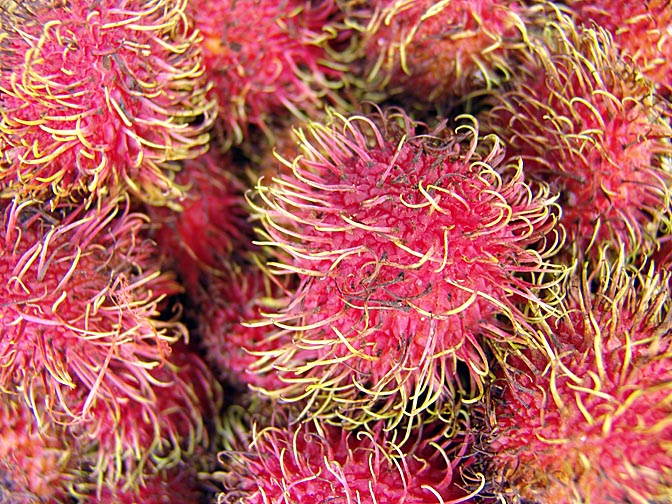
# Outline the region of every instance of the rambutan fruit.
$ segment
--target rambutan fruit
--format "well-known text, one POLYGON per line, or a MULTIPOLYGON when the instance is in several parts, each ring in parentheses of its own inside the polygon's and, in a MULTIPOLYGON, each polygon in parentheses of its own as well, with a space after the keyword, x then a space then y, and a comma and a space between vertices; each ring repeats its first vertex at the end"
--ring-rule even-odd
POLYGON ((672 341, 672 302, 669 295, 669 271, 655 274, 651 264, 637 270, 625 266, 622 252, 618 261, 607 262, 604 250, 597 264, 589 264, 569 278, 564 316, 546 319, 537 326, 542 349, 525 351, 518 357, 509 357, 503 367, 506 377, 502 397, 493 400, 496 430, 486 449, 490 454, 491 473, 502 495, 533 502, 576 503, 643 503, 662 502, 672 495, 672 341))
POLYGON ((619 3, 617 8, 607 0, 566 0, 562 2, 571 9, 571 14, 577 23, 581 22, 586 23, 593 22, 610 32, 620 50, 632 57, 645 76, 665 90, 669 96, 672 91, 672 39, 669 28, 672 23, 672 4, 667 0, 649 0, 645 2, 638 0, 626 0, 619 3))
POLYGON ((656 247, 656 238, 662 224, 669 228, 671 174, 663 159, 672 152, 672 130, 666 117, 666 106, 655 93, 652 83, 642 75, 639 69, 618 52, 609 34, 604 29, 577 29, 568 17, 559 14, 532 41, 527 59, 521 64, 519 75, 506 93, 492 93, 493 108, 481 117, 483 129, 500 135, 507 145, 507 154, 521 155, 527 173, 531 178, 545 180, 561 195, 562 217, 574 255, 592 254, 602 243, 611 242, 615 251, 623 244, 629 253, 641 249, 641 253, 648 254, 656 247))
POLYGON ((198 476, 191 465, 184 464, 168 471, 162 471, 144 480, 138 488, 131 490, 124 490, 117 488, 105 488, 99 496, 87 496, 86 502, 105 504, 112 502, 120 504, 172 504, 176 503, 193 504, 204 502, 205 491, 201 489, 198 476))
POLYGON ((281 414, 276 414, 269 427, 252 422, 252 427, 246 426, 244 417, 234 409, 227 421, 227 431, 233 435, 228 449, 219 454, 223 469, 216 475, 224 487, 217 500, 219 504, 245 502, 250 504, 295 502, 374 503, 455 503, 467 501, 481 490, 477 487, 471 494, 460 485, 457 468, 467 458, 468 436, 454 432, 445 424, 425 425, 418 429, 413 437, 404 441, 396 440, 394 432, 388 434, 379 424, 372 430, 346 431, 336 426, 322 424, 315 420, 287 425, 281 414))
POLYGON ((272 389, 282 388, 283 384, 272 366, 258 359, 258 355, 277 349, 281 342, 267 337, 272 330, 267 324, 250 324, 251 321, 260 320, 263 312, 271 310, 276 307, 285 289, 273 281, 254 260, 247 263, 229 263, 226 274, 219 276, 213 276, 195 297, 194 304, 200 308, 195 315, 197 323, 196 333, 200 338, 200 342, 205 351, 205 358, 222 381, 235 389, 246 389, 251 386, 272 389))
POLYGON ((300 117, 311 115, 323 107, 323 102, 345 106, 336 91, 345 84, 347 68, 337 62, 331 54, 330 46, 340 35, 337 16, 339 12, 332 0, 313 2, 302 0, 224 0, 219 2, 195 1, 189 2, 188 11, 204 36, 202 44, 207 72, 214 85, 212 92, 218 104, 223 148, 239 144, 248 136, 250 125, 259 128, 272 137, 269 123, 290 113, 300 117))
POLYGON ((363 29, 361 46, 365 79, 376 89, 386 89, 388 93, 410 95, 427 103, 444 103, 453 98, 462 99, 465 94, 491 88, 510 78, 513 72, 509 60, 508 53, 523 47, 526 36, 525 19, 527 8, 518 1, 476 0, 375 0, 360 8, 349 7, 349 16, 357 18, 363 29), (364 22, 365 17, 359 11, 364 9, 371 11, 368 23, 364 22))
POLYGON ((151 221, 151 236, 157 243, 163 257, 165 267, 176 272, 189 295, 193 295, 199 288, 203 276, 208 277, 223 275, 222 271, 233 256, 251 248, 253 233, 251 225, 247 223, 248 209, 243 195, 244 191, 243 184, 235 179, 232 157, 213 149, 197 159, 185 161, 182 170, 176 175, 176 182, 185 188, 184 196, 173 202, 181 208, 155 207, 146 208, 151 221))
MULTIPOLYGON (((144 493, 143 487, 148 486, 147 495, 162 495, 160 489, 166 473, 187 465, 195 469, 204 462, 198 459, 205 457, 213 442, 214 424, 209 425, 210 419, 219 417, 222 406, 222 391, 204 362, 193 352, 183 350, 173 353, 163 367, 151 370, 152 383, 136 392, 133 397, 119 397, 116 402, 100 401, 91 406, 91 415, 85 421, 68 426, 68 434, 77 439, 78 445, 83 452, 82 461, 89 469, 89 481, 79 486, 83 496, 95 494, 99 500, 102 495, 120 493, 130 498, 144 493)), ((185 492, 190 484, 185 481, 185 492)))
MULTIPOLYGON (((256 149, 253 155, 249 156, 249 162, 246 169, 247 178, 251 185, 256 184, 257 180, 262 177, 270 180, 284 172, 289 173, 292 171, 285 164, 277 162, 279 158, 285 158, 292 157, 296 151, 299 140, 296 134, 296 130, 307 125, 307 122, 296 121, 292 122, 287 121, 282 125, 274 128, 272 141, 266 142, 259 149, 259 144, 255 144, 256 149)), ((314 116, 311 120, 318 121, 314 116)))
POLYGON ((28 398, 33 397, 35 389, 44 387, 47 407, 54 419, 67 423, 87 418, 96 402, 114 403, 132 398, 141 390, 151 387, 151 370, 162 364, 170 350, 170 344, 186 336, 186 330, 178 321, 161 321, 159 309, 163 299, 182 290, 171 275, 159 271, 153 262, 156 252, 154 243, 142 236, 147 222, 145 215, 128 213, 128 200, 113 198, 101 203, 101 207, 87 210, 84 205, 61 207, 50 213, 30 202, 14 202, 4 209, 0 231, 0 274, 4 280, 0 287, 0 389, 6 393, 20 392, 28 398))
POLYGON ((503 164, 503 151, 497 137, 479 138, 476 122, 467 116, 454 134, 443 122, 433 128, 412 121, 402 110, 391 110, 346 118, 334 113, 329 125, 314 124, 300 133, 300 154, 285 162, 292 175, 280 175, 266 186, 262 178, 250 197, 254 215, 263 227, 259 244, 270 249, 269 273, 277 277, 297 275, 297 286, 279 308, 263 314, 267 323, 276 325, 267 338, 284 341, 280 347, 261 357, 273 365, 286 386, 281 392, 265 391, 286 401, 305 399, 313 405, 311 414, 335 415, 355 424, 386 418, 393 424, 424 411, 437 412, 470 387, 458 370, 462 363, 470 380, 479 388, 489 371, 483 335, 523 342, 525 318, 516 305, 526 298, 539 300, 538 291, 551 284, 561 268, 545 261, 546 254, 553 254, 556 239, 554 199, 543 184, 533 188, 525 183, 521 164, 503 164), (499 317, 512 320, 516 334, 499 334, 499 317))
MULTIPOLYGON (((0 404, 0 503, 37 504, 45 502, 64 504, 70 502, 68 495, 70 486, 80 477, 76 449, 65 439, 63 426, 46 421, 37 423, 34 416, 36 412, 20 397, 4 396, 0 404)), ((33 398, 36 407, 40 407, 44 399, 44 390, 38 390, 33 398)))
POLYGON ((159 204, 180 193, 172 180, 176 167, 172 161, 193 157, 203 152, 209 139, 208 129, 214 119, 215 103, 206 99, 209 86, 204 74, 199 33, 191 25, 184 0, 127 0, 121 1, 41 0, 29 2, 15 2, 0 11, 0 111, 0 185, 4 193, 17 194, 22 198, 65 199, 113 193, 123 186, 152 204, 159 204))
POLYGON ((118 504, 173 504, 177 503, 194 504, 202 502, 205 494, 199 487, 198 475, 189 466, 185 465, 169 471, 164 471, 145 479, 138 488, 131 490, 124 490, 116 488, 105 488, 99 496, 87 496, 86 502, 101 504, 113 503, 118 504))

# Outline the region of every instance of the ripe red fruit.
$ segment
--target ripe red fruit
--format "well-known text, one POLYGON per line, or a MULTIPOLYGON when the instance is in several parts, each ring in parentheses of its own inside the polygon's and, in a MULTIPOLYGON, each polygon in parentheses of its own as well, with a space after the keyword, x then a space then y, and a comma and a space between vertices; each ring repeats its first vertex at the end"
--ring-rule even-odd
POLYGON ((14 203, 5 209, 0 230, 0 277, 5 279, 0 286, 0 385, 3 391, 23 391, 29 398, 37 388, 45 387, 48 411, 54 418, 66 423, 86 419, 96 403, 128 400, 153 383, 150 370, 164 362, 171 343, 186 336, 186 329, 177 321, 159 321, 159 305, 165 297, 181 292, 173 277, 157 270, 153 262, 157 251, 154 244, 142 235, 147 222, 145 215, 128 213, 128 203, 118 199, 111 199, 87 211, 84 205, 59 208, 50 214, 32 203, 14 203))
POLYGON ((156 207, 147 209, 152 229, 151 236, 157 243, 163 257, 165 267, 176 272, 189 295, 195 295, 204 279, 221 275, 233 256, 251 247, 253 234, 251 226, 247 221, 248 211, 243 194, 243 185, 235 179, 232 173, 234 164, 230 157, 213 149, 195 160, 184 161, 182 170, 176 177, 176 182, 185 188, 183 197, 175 201, 181 208, 156 207))
POLYGON ((672 131, 665 116, 666 105, 657 97, 651 83, 616 50, 608 33, 599 29, 577 29, 567 17, 558 16, 557 21, 549 24, 535 40, 517 78, 506 93, 492 93, 493 108, 483 118, 484 128, 501 136, 506 143, 509 153, 523 158, 526 171, 531 177, 549 182, 561 195, 562 221, 568 232, 568 243, 573 245, 575 254, 591 254, 606 242, 612 243, 615 251, 623 244, 629 253, 641 248, 644 254, 656 248, 656 237, 662 224, 669 226, 672 176, 663 159, 672 153, 672 131))
POLYGON ((586 24, 594 22, 608 31, 613 35, 616 45, 625 53, 632 57, 648 78, 666 90, 668 94, 672 92, 672 39, 669 28, 672 23, 672 4, 667 0, 622 0, 615 9, 614 4, 608 0, 565 0, 564 2, 570 9, 571 15, 578 21, 586 24))
POLYGON ((151 203, 161 203, 179 193, 171 179, 175 168, 171 161, 197 156, 210 139, 207 130, 214 118, 214 104, 204 98, 208 88, 204 75, 199 33, 192 28, 185 12, 185 2, 180 0, 127 0, 122 2, 77 0, 43 0, 31 2, 13 2, 0 12, 0 101, 2 112, 0 123, 0 183, 6 192, 55 200, 111 193, 120 185, 151 203))
POLYGON ((245 389, 250 386, 271 389, 280 389, 284 384, 270 364, 259 360, 258 355, 277 349, 281 341, 267 338, 272 330, 267 324, 260 323, 264 313, 273 309, 273 301, 283 295, 283 286, 274 284, 255 261, 248 263, 230 263, 222 275, 210 276, 209 280, 195 296, 194 303, 199 309, 195 314, 198 326, 197 331, 201 344, 205 350, 205 357, 216 374, 226 383, 234 388, 245 389))
POLYGON ((106 488, 97 496, 86 496, 86 502, 98 504, 107 504, 112 502, 116 504, 165 504, 184 503, 195 504, 201 502, 205 502, 203 498, 205 494, 199 487, 199 481, 197 473, 193 470, 193 466, 185 465, 169 471, 163 471, 145 478, 138 488, 130 490, 119 488, 106 488))
POLYGON ((252 504, 290 502, 325 502, 344 503, 349 502, 402 504, 455 503, 468 501, 481 489, 476 489, 471 496, 462 486, 456 470, 464 461, 468 445, 463 435, 454 435, 446 424, 422 427, 404 442, 377 425, 373 430, 347 431, 339 427, 310 421, 288 426, 277 420, 264 429, 255 424, 252 429, 241 424, 238 418, 229 418, 231 438, 230 448, 219 455, 224 469, 216 474, 223 485, 225 491, 217 497, 220 504, 242 502, 252 504))
POLYGON ((513 73, 508 53, 521 47, 526 36, 525 9, 518 1, 476 0, 453 0, 449 1, 423 0, 409 1, 377 0, 366 4, 365 9, 370 9, 369 19, 364 22, 362 9, 351 8, 349 15, 357 18, 364 25, 362 47, 366 78, 378 88, 394 93, 404 92, 427 102, 445 102, 450 98, 461 98, 467 93, 491 87, 509 79, 513 73))
POLYGON ((78 453, 64 435, 62 426, 46 421, 36 422, 34 415, 43 413, 35 413, 32 408, 40 409, 46 397, 42 388, 31 399, 35 404, 29 405, 19 396, 4 395, 0 404, 0 502, 27 504, 47 502, 61 504, 70 502, 68 495, 70 486, 80 477, 78 469, 79 464, 78 453))
POLYGON ((288 389, 281 394, 285 401, 309 397, 318 412, 341 416, 356 423, 384 417, 396 422, 425 410, 437 413, 465 383, 458 384, 458 363, 465 363, 465 371, 479 387, 489 368, 481 334, 490 331, 498 335, 497 315, 511 319, 519 333, 494 336, 519 341, 523 339, 525 319, 515 306, 524 298, 536 299, 537 274, 557 272, 558 268, 546 262, 543 254, 553 253, 546 240, 554 241, 554 200, 543 185, 532 188, 524 182, 521 164, 504 164, 502 148, 497 138, 479 138, 475 124, 463 124, 455 135, 442 124, 431 130, 395 109, 381 115, 343 117, 335 115, 330 125, 312 124, 300 137, 300 156, 285 161, 292 175, 280 175, 267 186, 261 179, 253 197, 254 212, 264 229, 261 243, 275 256, 267 265, 273 276, 298 275, 298 287, 267 320, 278 328, 267 337, 284 342, 277 350, 266 352, 288 389))
POLYGON ((672 488, 672 432, 670 399, 672 391, 672 345, 669 336, 672 325, 672 303, 669 296, 669 271, 655 275, 650 264, 636 271, 626 269, 622 259, 610 265, 602 256, 601 262, 575 274, 567 288, 566 314, 537 325, 544 350, 526 350, 521 358, 510 358, 505 366, 510 383, 495 404, 497 430, 487 449, 491 454, 491 472, 502 494, 538 502, 572 503, 577 502, 628 502, 637 503, 662 502, 672 488))
POLYGON ((250 125, 263 129, 268 136, 273 136, 268 126, 272 121, 289 113, 300 116, 311 113, 323 107, 323 100, 334 102, 339 100, 335 91, 343 85, 346 70, 331 56, 328 44, 339 35, 335 22, 338 11, 331 0, 308 2, 301 0, 224 0, 220 1, 191 1, 187 10, 194 19, 196 26, 205 35, 202 44, 208 76, 214 84, 212 92, 216 96, 225 147, 240 143, 247 137, 250 125))
POLYGON ((195 468, 204 466, 204 453, 211 448, 213 425, 209 425, 209 420, 217 417, 222 406, 222 392, 208 368, 196 354, 178 347, 165 364, 149 373, 152 381, 140 388, 130 397, 121 396, 115 401, 99 401, 92 404, 90 416, 84 421, 68 426, 68 434, 76 439, 83 454, 82 460, 90 469, 89 484, 81 489, 98 496, 119 492, 130 498, 134 494, 142 493, 145 484, 159 493, 161 485, 162 471, 176 470, 186 465, 195 468))

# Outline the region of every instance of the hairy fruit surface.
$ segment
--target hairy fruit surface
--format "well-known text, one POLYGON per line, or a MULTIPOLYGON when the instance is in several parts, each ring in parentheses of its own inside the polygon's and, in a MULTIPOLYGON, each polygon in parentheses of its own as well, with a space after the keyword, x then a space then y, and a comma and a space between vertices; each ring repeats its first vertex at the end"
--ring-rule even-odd
POLYGON ((173 277, 156 269, 151 260, 156 253, 155 245, 143 237, 142 231, 146 223, 145 215, 128 213, 128 202, 110 199, 102 208, 68 207, 64 218, 59 212, 47 213, 37 205, 26 203, 9 205, 5 210, 0 231, 0 274, 7 280, 0 285, 0 328, 0 387, 6 393, 20 392, 29 398, 35 389, 46 388, 47 407, 53 418, 65 423, 85 420, 96 402, 115 403, 122 398, 129 399, 152 383, 151 370, 164 362, 172 343, 186 336, 186 329, 178 322, 160 320, 160 304, 163 299, 181 291, 173 277))
POLYGON ((291 114, 301 117, 313 113, 323 107, 323 101, 332 104, 339 101, 337 89, 343 86, 346 70, 330 54, 329 45, 338 35, 336 23, 338 12, 332 0, 315 2, 302 0, 224 0, 216 1, 190 1, 188 11, 204 36, 202 44, 207 72, 214 85, 212 92, 218 104, 224 147, 239 144, 248 137, 250 126, 257 127, 272 137, 270 125, 279 118, 291 114))
POLYGON ((560 16, 556 22, 548 24, 530 49, 529 58, 522 64, 520 76, 512 84, 512 88, 504 93, 492 94, 493 108, 483 117, 484 129, 500 135, 513 155, 520 155, 530 177, 548 182, 561 196, 562 218, 574 255, 591 255, 609 241, 617 251, 622 243, 628 253, 639 250, 647 254, 656 247, 656 239, 661 227, 669 227, 672 175, 664 160, 672 151, 672 133, 666 111, 669 107, 655 94, 652 83, 642 75, 639 69, 617 51, 608 32, 600 29, 579 29, 568 18, 560 16))
POLYGON ((672 317, 669 294, 669 272, 656 274, 651 266, 627 270, 623 260, 609 264, 602 253, 601 263, 587 265, 571 278, 567 289, 566 312, 561 318, 551 318, 538 326, 543 349, 524 351, 521 358, 509 358, 504 368, 510 381, 496 407, 497 431, 487 450, 492 454, 493 476, 501 482, 503 493, 542 502, 574 503, 585 502, 661 502, 672 494, 672 426, 669 421, 672 416, 672 348, 670 340, 672 317))
POLYGON ((373 10, 363 30, 362 50, 365 61, 366 79, 377 87, 386 89, 393 94, 401 92, 412 95, 423 101, 444 103, 450 99, 461 99, 465 94, 491 88, 510 78, 513 72, 509 59, 509 53, 523 47, 526 36, 524 7, 516 1, 472 0, 377 0, 366 6, 373 10))
POLYGON ((468 121, 454 133, 441 124, 431 131, 413 122, 403 112, 393 109, 384 115, 337 117, 328 125, 314 124, 301 134, 300 153, 295 159, 284 161, 293 173, 276 177, 268 186, 262 178, 252 196, 256 215, 264 229, 260 245, 268 247, 276 258, 267 264, 275 276, 298 275, 298 286, 284 307, 264 315, 278 328, 269 338, 286 340, 278 350, 266 354, 291 391, 281 393, 284 400, 310 396, 317 410, 330 412, 357 422, 376 418, 396 418, 438 408, 450 399, 459 380, 457 363, 464 363, 468 376, 479 386, 489 367, 482 340, 485 332, 500 338, 497 314, 510 319, 519 331, 511 340, 523 339, 525 320, 515 305, 525 298, 536 299, 536 275, 560 270, 543 259, 556 241, 553 198, 542 184, 533 189, 524 182, 521 164, 504 164, 501 146, 495 137, 479 139, 475 125, 468 121))
POLYGON ((314 420, 291 425, 276 421, 267 427, 235 425, 241 421, 234 415, 228 420, 232 427, 231 449, 222 453, 223 471, 218 475, 225 489, 218 497, 218 504, 241 502, 252 504, 317 501, 344 504, 351 502, 403 504, 455 503, 468 501, 471 496, 460 485, 457 469, 464 460, 468 444, 463 436, 449 437, 455 435, 449 427, 439 428, 427 426, 416 433, 416 437, 403 441, 395 439, 395 434, 386 433, 379 425, 371 430, 348 432, 336 426, 324 425, 314 420))
POLYGON ((126 0, 122 1, 43 0, 17 3, 0 11, 0 180, 2 192, 44 199, 81 199, 92 193, 98 195, 119 192, 121 186, 153 204, 162 204, 180 193, 172 181, 175 160, 194 157, 204 151, 209 138, 207 131, 214 118, 214 104, 206 100, 207 86, 199 43, 200 38, 185 13, 186 0, 126 0))

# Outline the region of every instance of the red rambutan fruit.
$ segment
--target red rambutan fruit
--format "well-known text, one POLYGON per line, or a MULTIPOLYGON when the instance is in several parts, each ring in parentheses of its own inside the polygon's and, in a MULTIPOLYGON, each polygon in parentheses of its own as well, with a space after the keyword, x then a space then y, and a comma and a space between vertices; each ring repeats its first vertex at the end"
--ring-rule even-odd
POLYGON ((278 162, 278 158, 286 158, 294 156, 299 140, 296 133, 298 129, 305 128, 309 122, 322 122, 327 120, 328 115, 326 111, 311 115, 310 120, 301 120, 294 117, 287 118, 274 124, 272 130, 272 138, 266 137, 254 143, 249 143, 242 145, 246 157, 245 170, 246 180, 253 186, 261 176, 270 179, 284 172, 291 172, 291 169, 278 162))
MULTIPOLYGON (((83 496, 95 494, 98 499, 107 494, 139 495, 144 493, 143 487, 149 486, 147 497, 160 490, 165 473, 187 466, 195 469, 207 462, 207 452, 212 446, 215 426, 210 420, 219 416, 223 401, 221 388, 203 361, 191 351, 178 349, 163 366, 151 371, 152 382, 135 393, 132 397, 120 397, 114 403, 103 401, 92 404, 90 417, 84 421, 68 426, 68 434, 77 440, 79 448, 83 453, 82 462, 90 468, 88 482, 79 485, 79 491, 83 496)), ((184 489, 192 483, 197 486, 195 482, 185 482, 184 489)))
MULTIPOLYGON (((74 447, 69 445, 64 435, 62 426, 47 421, 36 423, 33 409, 19 397, 4 396, 0 404, 0 502, 11 504, 67 503, 71 501, 68 496, 70 485, 79 478, 78 461, 74 447)), ((39 405, 44 398, 44 390, 36 391, 35 402, 39 405)))
POLYGON ((226 420, 230 446, 219 455, 223 468, 216 476, 225 488, 216 501, 220 504, 239 502, 277 504, 291 502, 376 503, 455 503, 468 501, 480 491, 478 486, 471 494, 460 485, 458 468, 468 456, 468 435, 453 430, 445 424, 424 425, 417 430, 412 437, 402 442, 396 439, 396 434, 385 431, 380 424, 371 430, 349 431, 313 420, 287 426, 285 421, 277 421, 281 414, 276 414, 270 426, 260 428, 255 421, 251 428, 246 426, 238 409, 234 409, 226 420))
POLYGON ((263 228, 260 245, 270 248, 269 272, 275 276, 297 275, 298 285, 281 308, 263 314, 267 323, 277 326, 267 337, 285 341, 278 349, 265 354, 287 386, 281 395, 285 401, 309 397, 315 411, 337 415, 356 423, 384 417, 396 422, 425 410, 440 410, 465 384, 458 375, 458 363, 464 363, 469 376, 479 388, 488 371, 488 360, 481 339, 485 331, 496 337, 524 340, 524 319, 515 305, 525 298, 536 299, 542 275, 557 273, 562 269, 545 261, 559 235, 555 229, 555 203, 543 184, 533 189, 524 182, 521 164, 503 164, 503 151, 497 137, 479 138, 475 120, 466 117, 455 134, 442 123, 430 131, 426 125, 412 122, 404 112, 393 108, 385 113, 347 118, 334 114, 329 125, 314 124, 299 133, 301 154, 283 162, 292 169, 291 176, 280 175, 267 186, 262 179, 249 199, 263 228), (498 335, 498 315, 512 320, 518 334, 498 335))
POLYGON ((97 496, 87 496, 86 502, 101 504, 113 503, 118 504, 196 504, 203 501, 205 493, 200 487, 198 477, 190 466, 185 465, 167 471, 163 471, 145 479, 138 488, 126 491, 116 488, 106 488, 97 496))
MULTIPOLYGON (((428 102, 445 103, 450 97, 462 99, 465 94, 494 86, 510 78, 513 72, 509 60, 508 52, 525 46, 525 8, 519 1, 475 0, 376 0, 366 4, 371 11, 369 21, 363 28, 361 51, 363 55, 365 77, 376 89, 386 89, 392 94, 403 93, 428 102)), ((350 8, 350 16, 360 17, 359 23, 364 24, 363 15, 357 15, 357 8, 350 8)))
POLYGON ((183 197, 175 201, 181 208, 156 207, 147 209, 152 228, 151 236, 157 243, 163 257, 165 267, 176 272, 189 295, 196 294, 203 279, 225 274, 221 271, 233 256, 252 247, 253 232, 251 225, 247 222, 248 212, 247 205, 243 196, 244 191, 242 183, 236 180, 233 174, 233 160, 213 149, 197 159, 185 161, 176 181, 186 189, 183 197))
POLYGON ((629 54, 649 79, 666 89, 668 94, 672 91, 672 34, 670 30, 672 23, 672 3, 668 0, 625 0, 619 3, 617 8, 608 0, 564 0, 564 4, 571 8, 571 15, 578 22, 594 22, 611 33, 617 46, 625 53, 629 54))
POLYGON ((656 95, 652 84, 614 46, 608 32, 598 29, 577 29, 568 17, 559 14, 534 41, 517 77, 508 92, 492 94, 493 108, 481 118, 484 130, 496 132, 507 144, 508 154, 522 156, 528 176, 546 181, 561 195, 562 217, 574 254, 590 254, 605 242, 612 242, 614 251, 624 244, 628 253, 641 248, 645 254, 653 250, 661 224, 669 227, 672 174, 662 159, 672 153, 672 130, 666 117, 665 106, 656 95))
POLYGON ((152 204, 162 203, 179 193, 172 180, 175 160, 193 157, 204 151, 209 140, 208 129, 214 119, 214 103, 206 100, 208 84, 205 78, 198 31, 193 29, 185 12, 186 0, 127 0, 121 1, 41 0, 29 2, 14 2, 0 12, 0 111, 0 183, 4 192, 47 199, 105 194, 122 185, 152 204))
POLYGON ((322 107, 324 101, 345 106, 335 90, 343 86, 347 70, 332 57, 329 45, 340 36, 337 21, 338 10, 332 0, 314 2, 302 0, 223 0, 218 2, 194 1, 189 3, 188 11, 205 37, 202 44, 208 76, 214 84, 213 92, 218 102, 224 149, 233 144, 239 144, 247 137, 250 124, 264 130, 268 136, 273 136, 268 126, 271 121, 290 113, 300 116, 311 115, 322 107))
POLYGON ((622 252, 619 260, 610 264, 602 252, 598 265, 588 265, 569 279, 564 316, 548 318, 537 326, 543 350, 526 350, 518 357, 511 357, 504 365, 509 382, 500 398, 494 401, 497 430, 486 449, 491 453, 491 471, 503 494, 536 502, 573 503, 644 503, 661 502, 672 495, 672 365, 672 304, 669 294, 669 272, 655 274, 651 264, 637 271, 625 266, 622 252))
POLYGON ((62 208, 69 213, 64 217, 57 211, 48 213, 35 204, 15 202, 5 209, 0 230, 0 275, 4 279, 0 288, 0 391, 22 393, 30 403, 36 388, 44 387, 48 410, 54 418, 65 423, 85 419, 96 402, 115 402, 131 398, 154 382, 150 372, 164 361, 172 343, 186 336, 186 329, 178 322, 160 320, 159 305, 166 297, 180 292, 180 288, 171 276, 156 269, 153 262, 157 248, 141 234, 147 223, 145 215, 128 213, 128 201, 113 199, 87 211, 84 206, 62 208))
POLYGON ((219 378, 234 388, 244 389, 250 386, 276 390, 283 387, 283 383, 273 368, 265 362, 259 359, 259 355, 278 348, 282 342, 268 337, 272 329, 266 324, 257 325, 248 323, 260 319, 262 312, 270 310, 277 306, 284 289, 275 283, 254 260, 248 263, 230 263, 226 274, 222 276, 212 277, 199 294, 195 296, 195 305, 199 307, 196 317, 198 326, 196 332, 205 351, 205 358, 219 378))
POLYGON ((196 504, 202 502, 212 502, 212 500, 205 501, 206 492, 201 486, 198 475, 191 465, 184 464, 167 471, 163 471, 145 479, 138 488, 131 490, 122 490, 118 488, 105 488, 99 496, 87 496, 86 501, 99 504, 107 504, 111 502, 118 504, 196 504))

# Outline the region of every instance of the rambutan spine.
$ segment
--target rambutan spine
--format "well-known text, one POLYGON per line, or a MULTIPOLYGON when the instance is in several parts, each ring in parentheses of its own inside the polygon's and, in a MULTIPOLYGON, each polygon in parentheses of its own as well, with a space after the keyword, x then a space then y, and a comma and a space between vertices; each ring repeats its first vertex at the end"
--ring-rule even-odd
POLYGON ((251 418, 240 408, 231 408, 224 421, 226 451, 219 454, 223 467, 214 475, 223 485, 225 491, 218 495, 218 504, 238 502, 259 503, 302 502, 307 499, 320 499, 325 502, 418 503, 466 503, 480 492, 484 478, 475 478, 479 483, 472 485, 459 480, 459 470, 469 458, 468 450, 471 434, 447 424, 437 423, 420 426, 410 438, 399 439, 395 432, 387 432, 380 423, 358 431, 349 431, 314 420, 295 422, 289 419, 287 411, 279 410, 268 419, 251 418))
POLYGON ((377 0, 353 6, 343 5, 347 17, 355 19, 360 33, 360 63, 368 86, 376 90, 384 90, 391 94, 414 98, 414 104, 445 104, 462 100, 464 96, 495 87, 510 78, 515 72, 509 54, 524 47, 527 36, 525 18, 530 16, 533 9, 516 1, 426 0, 377 0))
POLYGON ((78 460, 80 455, 75 442, 64 435, 65 427, 48 422, 35 422, 35 416, 44 416, 42 409, 45 398, 44 388, 34 391, 38 411, 34 410, 19 395, 5 395, 0 402, 0 487, 0 502, 27 504, 50 502, 57 504, 65 504, 69 502, 70 490, 82 476, 83 472, 78 460))
POLYGON ((129 212, 129 202, 123 197, 101 202, 101 207, 87 210, 85 205, 63 206, 50 214, 33 202, 14 203, 5 209, 0 247, 0 272, 8 279, 2 286, 4 303, 0 308, 3 331, 0 341, 0 388, 6 392, 22 391, 30 403, 33 387, 46 387, 50 411, 54 418, 66 423, 84 419, 95 400, 115 401, 126 392, 129 397, 152 381, 148 371, 164 363, 172 343, 187 337, 186 329, 178 321, 159 321, 158 306, 166 296, 178 293, 180 288, 171 276, 152 267, 154 245, 141 236, 147 217, 129 212))
POLYGON ((305 118, 323 108, 325 103, 347 109, 347 102, 337 91, 347 85, 348 68, 332 55, 330 44, 334 44, 341 35, 337 9, 333 0, 306 2, 302 0, 226 0, 215 2, 193 0, 187 10, 204 36, 202 44, 207 74, 214 85, 210 93, 215 97, 218 107, 219 119, 216 130, 220 144, 225 149, 241 144, 250 137, 251 129, 258 128, 269 138, 273 137, 272 125, 280 119, 290 116, 305 118), (246 21, 250 12, 255 12, 255 22, 251 24, 246 21))
POLYGON ((658 86, 661 92, 669 98, 672 91, 672 43, 669 32, 669 26, 672 21, 672 6, 668 0, 649 0, 645 2, 634 0, 624 0, 617 9, 611 8, 613 4, 603 0, 565 0, 565 4, 571 16, 579 23, 590 26, 590 23, 595 23, 611 33, 620 50, 634 60, 641 68, 643 73, 658 86))
MULTIPOLYGON (((216 418, 223 404, 222 390, 205 363, 195 354, 178 344, 170 358, 162 367, 151 371, 151 383, 138 390, 129 398, 122 397, 116 402, 101 401, 93 405, 91 417, 87 421, 68 425, 68 435, 76 439, 82 452, 82 459, 89 467, 88 481, 81 482, 78 489, 82 499, 94 494, 99 500, 105 495, 124 494, 126 499, 142 494, 144 485, 160 485, 165 473, 187 465, 194 469, 207 462, 206 451, 213 448, 214 425, 210 425, 211 419, 216 418)), ((198 485, 193 481, 192 489, 198 485)))
POLYGON ((175 180, 181 186, 185 188, 183 197, 174 200, 172 207, 147 207, 147 213, 150 218, 151 238, 156 241, 162 256, 163 267, 176 272, 188 296, 194 296, 209 279, 225 275, 226 265, 236 257, 244 254, 244 250, 250 247, 253 234, 252 229, 247 220, 247 208, 243 195, 245 186, 234 176, 235 168, 230 155, 224 155, 214 148, 197 159, 185 161, 175 180))
POLYGON ((281 299, 287 292, 287 286, 281 285, 265 271, 260 259, 255 253, 249 253, 245 261, 223 263, 219 275, 210 277, 193 297, 200 311, 195 315, 197 323, 196 333, 205 352, 205 357, 216 374, 230 387, 243 391, 257 388, 278 390, 284 386, 272 365, 272 361, 262 358, 270 351, 279 347, 283 341, 267 338, 274 329, 266 323, 261 322, 262 314, 273 309, 282 303, 281 299))

